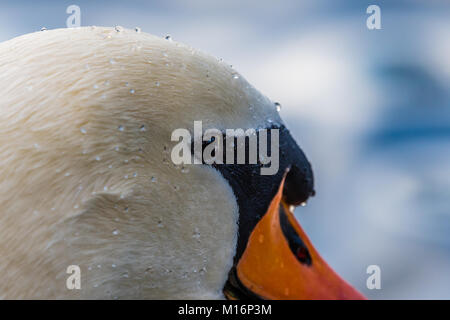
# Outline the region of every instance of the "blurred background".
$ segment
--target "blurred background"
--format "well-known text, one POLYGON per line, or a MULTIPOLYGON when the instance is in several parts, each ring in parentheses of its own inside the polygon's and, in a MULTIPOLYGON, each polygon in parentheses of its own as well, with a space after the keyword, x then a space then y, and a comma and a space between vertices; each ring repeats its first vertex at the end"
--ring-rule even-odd
POLYGON ((226 1, 193 0, 185 1, 17 1, 0 2, 0 42, 38 29, 66 28, 67 6, 74 4, 81 8, 81 25, 140 27, 142 31, 161 36, 170 34, 175 41, 183 42, 227 61, 251 83, 271 99, 282 104, 281 115, 311 162, 315 171, 317 195, 307 205, 296 210, 297 217, 322 255, 340 274, 371 299, 450 299, 450 1, 426 0, 393 1, 338 0, 226 1), (369 30, 366 25, 368 5, 377 4, 381 10, 381 30, 369 30), (366 285, 368 265, 378 265, 381 269, 381 289, 369 290, 366 285))

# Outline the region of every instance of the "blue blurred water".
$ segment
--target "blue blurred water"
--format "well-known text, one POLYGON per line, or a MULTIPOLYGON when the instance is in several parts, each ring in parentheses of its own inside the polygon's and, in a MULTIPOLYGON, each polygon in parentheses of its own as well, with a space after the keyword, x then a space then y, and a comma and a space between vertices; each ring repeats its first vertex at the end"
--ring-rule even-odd
POLYGON ((0 4, 0 41, 38 30, 42 27, 53 28, 65 27, 67 5, 80 5, 82 25, 141 27, 143 31, 159 35, 171 34, 173 38, 225 59, 272 100, 282 102, 281 114, 312 163, 315 171, 317 196, 310 201, 307 207, 297 209, 296 215, 319 250, 334 268, 370 298, 450 298, 450 46, 450 3, 446 1, 323 1, 217 1, 196 0, 192 1, 57 1, 17 1, 0 4), (382 290, 366 289, 366 267, 372 264, 380 265, 382 273, 382 290), (372 3, 381 7, 382 30, 366 29, 366 9, 372 3))

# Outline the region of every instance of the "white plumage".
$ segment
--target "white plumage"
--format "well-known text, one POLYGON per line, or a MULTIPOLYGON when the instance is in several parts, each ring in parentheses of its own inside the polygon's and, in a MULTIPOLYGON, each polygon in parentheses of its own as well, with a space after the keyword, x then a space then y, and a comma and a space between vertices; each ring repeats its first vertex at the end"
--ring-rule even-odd
POLYGON ((232 263, 236 243, 238 209, 232 190, 219 173, 204 165, 187 166, 184 170, 173 165, 170 159, 170 133, 177 128, 192 128, 193 120, 202 120, 204 128, 254 128, 263 126, 266 120, 280 121, 274 106, 225 63, 181 44, 130 30, 117 31, 112 28, 88 27, 38 32, 0 43, 0 298, 221 298, 223 286, 232 263), (70 265, 79 265, 81 269, 81 290, 67 290, 66 285, 66 268, 70 265))

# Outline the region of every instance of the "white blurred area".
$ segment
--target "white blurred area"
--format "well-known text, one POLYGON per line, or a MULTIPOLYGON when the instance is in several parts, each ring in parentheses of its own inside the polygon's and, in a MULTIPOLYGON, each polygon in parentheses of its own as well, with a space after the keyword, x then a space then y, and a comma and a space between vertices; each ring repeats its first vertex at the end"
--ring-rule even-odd
POLYGON ((450 3, 446 1, 304 1, 294 0, 272 1, 179 1, 163 2, 131 1, 70 1, 52 2, 13 1, 0 9, 0 41, 38 30, 45 25, 48 29, 65 27, 66 7, 72 4, 80 5, 82 25, 140 27, 143 31, 162 36, 170 34, 175 41, 180 41, 224 59, 268 97, 282 104, 281 115, 314 167, 317 196, 310 200, 307 207, 296 209, 297 217, 325 259, 341 274, 371 299, 450 299, 450 16, 450 3), (375 3, 381 7, 382 30, 367 30, 366 25, 366 7, 375 3), (366 289, 366 267, 373 264, 381 266, 382 290, 366 289))

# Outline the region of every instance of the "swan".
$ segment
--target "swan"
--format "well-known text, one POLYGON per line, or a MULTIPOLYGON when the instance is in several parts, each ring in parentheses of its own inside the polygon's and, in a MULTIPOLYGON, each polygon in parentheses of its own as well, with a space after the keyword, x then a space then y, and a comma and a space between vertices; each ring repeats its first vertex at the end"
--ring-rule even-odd
POLYGON ((0 297, 6 299, 230 299, 359 299, 364 297, 335 273, 318 254, 294 217, 292 207, 304 202, 314 193, 312 169, 309 162, 284 125, 273 102, 260 93, 226 63, 183 44, 135 30, 101 27, 46 30, 25 35, 0 43, 0 297), (261 176, 258 165, 220 164, 174 164, 171 160, 171 133, 178 128, 192 129, 193 121, 201 121, 204 129, 251 128, 276 128, 279 132, 280 159, 277 174, 261 176), (70 266, 79 268, 79 288, 67 287, 70 266))

